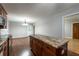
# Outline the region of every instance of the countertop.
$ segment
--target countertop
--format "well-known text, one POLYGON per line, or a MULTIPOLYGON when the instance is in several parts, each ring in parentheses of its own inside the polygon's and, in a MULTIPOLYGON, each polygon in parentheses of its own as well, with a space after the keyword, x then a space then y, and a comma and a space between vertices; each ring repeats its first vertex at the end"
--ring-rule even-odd
POLYGON ((8 36, 9 35, 0 35, 0 45, 1 45, 7 40, 8 36))
POLYGON ((5 41, 7 40, 0 40, 0 47, 5 41))
POLYGON ((56 48, 58 48, 68 42, 70 39, 59 39, 52 37, 41 35, 31 35, 31 36, 40 40, 56 48))

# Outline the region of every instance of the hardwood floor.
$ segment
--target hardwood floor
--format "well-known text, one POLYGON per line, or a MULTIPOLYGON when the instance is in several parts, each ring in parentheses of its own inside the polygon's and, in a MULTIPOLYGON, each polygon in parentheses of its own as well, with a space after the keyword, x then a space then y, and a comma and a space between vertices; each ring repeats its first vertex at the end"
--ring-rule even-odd
MULTIPOLYGON (((17 39, 13 39, 13 41, 12 48, 13 46, 12 52, 12 56, 33 56, 32 52, 30 50, 30 40, 27 38, 21 38, 17 39)), ((68 51, 69 49, 68 54, 70 56, 79 56, 79 40, 73 39, 75 40, 71 40, 68 44, 68 51)))
POLYGON ((31 56, 32 54, 30 50, 30 46, 28 45, 30 45, 29 40, 28 38, 20 38, 22 39, 18 38, 20 39, 13 39, 13 42, 12 47, 13 45, 12 54, 14 56, 31 56))
MULTIPOLYGON (((76 54, 79 55, 79 39, 71 39, 73 40, 69 41, 68 46, 68 50, 71 51, 76 54)), ((73 55, 74 55, 74 54, 73 53, 73 55)))

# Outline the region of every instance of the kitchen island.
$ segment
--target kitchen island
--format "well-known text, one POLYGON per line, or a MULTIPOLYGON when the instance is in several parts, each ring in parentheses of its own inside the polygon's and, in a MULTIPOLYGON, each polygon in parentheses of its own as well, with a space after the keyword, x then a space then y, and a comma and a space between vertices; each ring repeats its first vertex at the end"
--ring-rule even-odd
POLYGON ((41 35, 31 35, 30 38, 30 43, 31 51, 32 51, 34 55, 39 56, 67 56, 67 50, 68 52, 67 44, 69 40, 70 39, 59 39, 52 37, 41 35))

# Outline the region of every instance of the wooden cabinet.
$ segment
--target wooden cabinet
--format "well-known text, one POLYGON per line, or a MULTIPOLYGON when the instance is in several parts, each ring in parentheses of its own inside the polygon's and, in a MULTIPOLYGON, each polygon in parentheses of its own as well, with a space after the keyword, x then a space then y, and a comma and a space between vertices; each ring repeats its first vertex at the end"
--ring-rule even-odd
POLYGON ((0 5, 0 16, 2 20, 3 18, 2 23, 1 25, 0 23, 0 29, 7 28, 7 13, 1 4, 0 5))
POLYGON ((12 35, 9 35, 8 40, 8 56, 12 56, 13 55, 12 48, 13 50, 12 45, 12 35))
POLYGON ((50 45, 46 44, 48 43, 43 42, 43 48, 42 46, 43 50, 42 55, 45 56, 54 56, 56 53, 56 49, 50 45))
POLYGON ((31 38, 30 43, 30 47, 33 49, 31 49, 34 54, 34 55, 38 55, 39 56, 41 52, 41 44, 40 46, 39 42, 42 43, 36 39, 32 37, 29 38, 31 38), (38 45, 37 46, 37 44, 38 44, 38 45), (38 47, 39 47, 39 48, 38 49, 38 47), (38 50, 39 50, 39 51, 38 52, 38 50))
POLYGON ((67 47, 67 43, 65 43, 65 44, 61 46, 57 49, 56 50, 56 55, 61 56, 59 55, 63 56, 67 56, 67 52, 68 48, 67 47))
POLYGON ((7 56, 8 50, 7 51, 8 47, 7 41, 6 40, 3 44, 3 56, 7 56))
POLYGON ((31 36, 30 37, 30 46, 32 51, 34 55, 39 56, 66 56, 67 54, 67 43, 63 45, 58 48, 56 48, 50 45, 49 44, 42 41, 38 39, 31 36))
POLYGON ((33 37, 30 37, 30 47, 33 49, 31 49, 34 55, 36 55, 40 56, 42 48, 41 50, 41 47, 42 43, 40 46, 41 41, 38 40, 33 37), (38 44, 38 45, 37 46, 37 44, 38 44), (39 48, 38 49, 38 47, 39 47, 39 48))
POLYGON ((0 5, 0 15, 6 17, 7 13, 1 3, 0 5))
POLYGON ((0 46, 1 50, 0 48, 0 55, 3 56, 8 56, 8 41, 6 40, 4 41, 3 42, 0 46))

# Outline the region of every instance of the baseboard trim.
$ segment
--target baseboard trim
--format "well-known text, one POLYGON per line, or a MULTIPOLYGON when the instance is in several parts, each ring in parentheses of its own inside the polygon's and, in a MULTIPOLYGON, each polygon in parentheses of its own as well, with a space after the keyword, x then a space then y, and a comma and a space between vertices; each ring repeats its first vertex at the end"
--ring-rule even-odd
POLYGON ((72 37, 65 37, 65 39, 72 39, 72 37))

